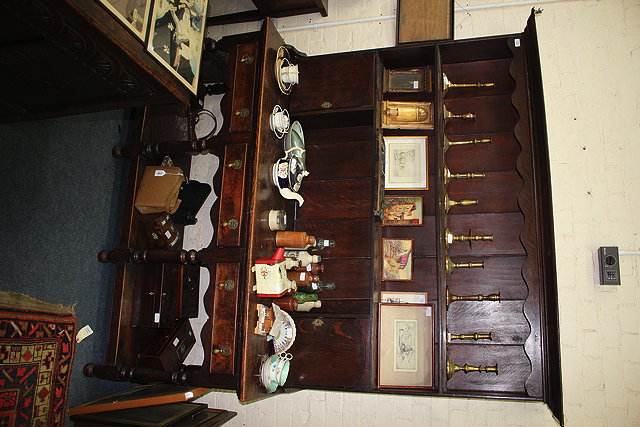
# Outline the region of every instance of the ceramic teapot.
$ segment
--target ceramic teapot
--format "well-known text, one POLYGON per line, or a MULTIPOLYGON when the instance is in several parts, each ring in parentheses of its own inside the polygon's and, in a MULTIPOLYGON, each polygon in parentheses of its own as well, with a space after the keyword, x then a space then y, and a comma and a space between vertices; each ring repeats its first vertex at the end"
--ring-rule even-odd
POLYGON ((273 166, 273 182, 278 188, 281 195, 287 199, 297 200, 300 206, 305 202, 301 195, 297 193, 304 177, 309 175, 309 172, 305 170, 303 163, 298 155, 299 149, 290 149, 283 158, 279 159, 273 166))

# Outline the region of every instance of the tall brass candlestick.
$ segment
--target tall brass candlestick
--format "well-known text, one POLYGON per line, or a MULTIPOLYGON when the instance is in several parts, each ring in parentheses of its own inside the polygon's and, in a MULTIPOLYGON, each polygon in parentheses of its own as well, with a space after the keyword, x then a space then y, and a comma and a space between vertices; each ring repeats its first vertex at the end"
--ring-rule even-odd
POLYGON ((487 174, 483 173, 451 173, 448 167, 444 166, 444 185, 447 186, 451 179, 468 179, 485 178, 487 174))
POLYGON ((459 241, 461 242, 468 241, 470 248, 472 241, 493 241, 493 235, 473 235, 470 229, 468 235, 454 235, 447 227, 444 232, 445 238, 446 247, 449 248, 454 241, 459 241))
POLYGON ((447 378, 449 379, 457 372, 462 371, 466 374, 470 372, 487 372, 485 373, 493 372, 498 376, 498 365, 488 366, 483 367, 481 366, 473 366, 466 364, 461 366, 456 364, 447 356, 447 378))
POLYGON ((449 274, 456 268, 484 268, 484 261, 480 262, 458 263, 453 262, 449 257, 446 257, 446 260, 445 265, 447 274, 449 274))
POLYGON ((477 82, 479 83, 452 83, 448 78, 444 72, 442 76, 443 78, 443 93, 445 93, 451 88, 457 88, 474 87, 478 88, 485 87, 494 87, 495 83, 491 82, 483 83, 477 82))
POLYGON ((472 120, 476 118, 476 113, 454 114, 448 111, 448 110, 445 105, 444 107, 444 114, 443 114, 445 121, 450 119, 457 118, 469 120, 472 120))
POLYGON ((445 209, 445 213, 448 213, 450 208, 456 206, 467 206, 476 205, 478 204, 478 200, 469 200, 465 199, 457 201, 451 200, 448 195, 449 194, 445 194, 444 205, 445 209))
POLYGON ((499 292, 495 294, 484 295, 480 294, 463 296, 453 295, 455 294, 450 293, 448 287, 446 289, 446 309, 452 302, 459 301, 500 301, 501 297, 499 292))
POLYGON ((457 340, 472 340, 476 341, 480 339, 486 339, 491 341, 492 340, 492 336, 491 332, 487 333, 459 334, 455 334, 447 333, 449 342, 450 341, 457 340))
POLYGON ((447 137, 445 135, 444 140, 444 149, 445 153, 451 146, 461 145, 465 145, 483 143, 491 143, 493 139, 489 138, 475 139, 471 140, 459 141, 449 141, 447 137))

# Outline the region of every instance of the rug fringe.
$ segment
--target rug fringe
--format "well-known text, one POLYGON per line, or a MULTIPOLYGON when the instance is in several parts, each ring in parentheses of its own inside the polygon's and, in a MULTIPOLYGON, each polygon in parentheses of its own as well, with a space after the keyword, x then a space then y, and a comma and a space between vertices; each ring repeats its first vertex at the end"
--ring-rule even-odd
POLYGON ((32 311, 40 311, 62 315, 69 314, 75 315, 75 310, 74 308, 75 304, 66 306, 67 305, 56 304, 42 301, 27 295, 13 292, 8 292, 0 291, 0 306, 8 308, 23 308, 32 311))

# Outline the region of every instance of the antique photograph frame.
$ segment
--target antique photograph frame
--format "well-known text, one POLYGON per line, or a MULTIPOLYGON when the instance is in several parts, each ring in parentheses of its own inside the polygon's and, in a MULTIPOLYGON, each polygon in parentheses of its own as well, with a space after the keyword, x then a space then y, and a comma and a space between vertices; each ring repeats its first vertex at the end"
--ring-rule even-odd
POLYGON ((379 303, 378 345, 378 388, 397 388, 430 389, 434 387, 434 310, 432 304, 395 304, 379 303))
POLYGON ((385 190, 428 190, 428 136, 384 136, 385 152, 385 190))
POLYGON ((384 196, 383 205, 382 226, 420 226, 424 225, 423 216, 424 201, 422 196, 384 196))
POLYGON ((413 239, 399 238, 382 238, 382 281, 413 281, 413 239))
POLYGON ((383 91, 386 93, 419 93, 423 92, 432 93, 432 70, 430 66, 425 67, 401 69, 385 69, 383 79, 383 91))
POLYGON ((97 0, 129 29, 134 35, 144 42, 146 38, 150 17, 151 4, 153 0, 97 0))
POLYGON ((155 0, 152 13, 147 48, 148 52, 195 94, 197 93, 200 64, 202 55, 204 34, 206 29, 206 20, 208 0, 194 0, 188 4, 180 3, 177 7, 171 0, 155 0))
POLYGON ((399 304, 427 304, 428 300, 428 293, 424 292, 411 292, 389 291, 380 291, 380 303, 399 304))

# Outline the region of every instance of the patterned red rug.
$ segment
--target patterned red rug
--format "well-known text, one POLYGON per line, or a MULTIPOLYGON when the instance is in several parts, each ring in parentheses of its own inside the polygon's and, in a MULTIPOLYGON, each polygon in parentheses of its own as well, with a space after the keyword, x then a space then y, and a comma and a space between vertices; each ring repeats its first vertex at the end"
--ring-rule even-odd
POLYGON ((64 425, 67 405, 67 395, 75 347, 75 339, 77 328, 77 320, 71 308, 45 303, 20 294, 0 292, 0 426, 26 425, 41 426, 53 426, 64 425))

